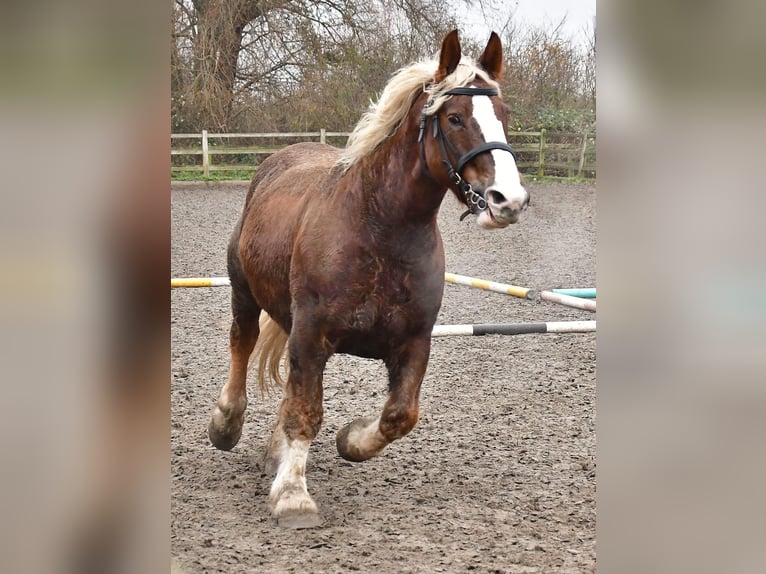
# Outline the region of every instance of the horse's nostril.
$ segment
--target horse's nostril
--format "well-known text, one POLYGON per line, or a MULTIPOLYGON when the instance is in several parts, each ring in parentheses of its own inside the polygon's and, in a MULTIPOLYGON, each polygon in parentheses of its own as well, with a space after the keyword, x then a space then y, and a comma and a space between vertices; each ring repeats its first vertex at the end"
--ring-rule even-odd
POLYGON ((487 192, 487 200, 497 205, 501 205, 507 202, 506 197, 500 192, 494 189, 492 189, 487 192))
POLYGON ((525 209, 529 202, 529 194, 524 190, 517 196, 510 199, 506 197, 503 193, 496 189, 492 188, 487 190, 485 195, 488 203, 492 206, 495 211, 503 213, 509 216, 519 213, 525 209))

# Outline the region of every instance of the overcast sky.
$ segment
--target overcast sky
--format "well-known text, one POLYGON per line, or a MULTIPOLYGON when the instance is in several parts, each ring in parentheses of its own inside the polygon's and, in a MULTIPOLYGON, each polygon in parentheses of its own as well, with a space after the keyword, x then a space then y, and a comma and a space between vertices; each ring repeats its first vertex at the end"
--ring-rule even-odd
POLYGON ((593 26, 593 20, 596 14, 596 0, 498 0, 487 4, 494 4, 500 13, 495 16, 488 15, 489 24, 485 24, 485 19, 478 10, 473 14, 480 22, 476 22, 481 28, 492 29, 492 24, 501 25, 512 12, 516 21, 534 25, 557 25, 566 15, 566 20, 563 30, 566 35, 579 40, 584 29, 591 30, 593 26))
POLYGON ((512 0, 508 3, 516 7, 516 16, 522 20, 534 23, 545 23, 549 21, 554 24, 559 22, 563 17, 567 17, 566 29, 573 33, 578 33, 583 27, 592 28, 593 17, 596 13, 596 0, 512 0))

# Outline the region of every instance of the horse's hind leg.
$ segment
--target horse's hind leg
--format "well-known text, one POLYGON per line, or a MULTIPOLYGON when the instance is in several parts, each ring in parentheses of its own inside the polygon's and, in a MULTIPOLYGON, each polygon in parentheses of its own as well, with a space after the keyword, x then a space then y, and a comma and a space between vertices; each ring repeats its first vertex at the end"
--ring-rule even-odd
POLYGON ((355 462, 360 462, 378 455, 388 444, 410 432, 417 422, 419 415, 419 394, 422 380, 425 374, 430 352, 430 332, 427 336, 414 340, 393 357, 387 361, 389 376, 389 397, 380 416, 357 419, 340 430, 336 436, 336 444, 338 452, 343 458, 355 462))
POLYGON ((222 450, 229 450, 237 444, 240 438, 247 404, 246 379, 249 359, 259 335, 259 321, 260 309, 253 298, 246 280, 237 261, 231 259, 236 256, 229 250, 229 273, 232 290, 232 309, 233 319, 230 330, 230 348, 231 360, 228 380, 221 390, 208 427, 208 437, 215 447, 222 450))

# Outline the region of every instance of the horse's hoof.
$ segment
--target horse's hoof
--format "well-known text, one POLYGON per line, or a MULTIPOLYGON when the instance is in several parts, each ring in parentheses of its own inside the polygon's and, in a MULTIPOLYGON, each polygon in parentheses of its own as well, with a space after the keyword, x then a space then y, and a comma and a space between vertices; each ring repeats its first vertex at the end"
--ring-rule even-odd
POLYGON ((241 430, 233 434, 229 434, 220 431, 216 428, 214 423, 211 421, 208 428, 208 437, 212 444, 219 450, 228 451, 238 444, 241 434, 241 430))
POLYGON ((231 450, 239 441, 242 433, 242 428, 244 420, 244 413, 238 417, 227 416, 218 405, 215 408, 208 427, 208 436, 211 442, 217 449, 227 451, 231 450))
POLYGON ((339 454, 342 458, 352 462, 361 462, 370 459, 379 453, 363 451, 359 446, 359 437, 368 426, 376 420, 373 416, 368 418, 360 418, 345 426, 336 433, 336 447, 339 454))
POLYGON ((281 527, 291 529, 306 529, 320 527, 323 521, 317 512, 291 511, 282 515, 277 518, 277 524, 281 527))
POLYGON ((322 524, 316 504, 308 493, 300 488, 290 488, 282 492, 274 505, 274 497, 272 496, 273 511, 272 515, 276 520, 278 525, 282 527, 294 529, 301 529, 317 527, 322 524))

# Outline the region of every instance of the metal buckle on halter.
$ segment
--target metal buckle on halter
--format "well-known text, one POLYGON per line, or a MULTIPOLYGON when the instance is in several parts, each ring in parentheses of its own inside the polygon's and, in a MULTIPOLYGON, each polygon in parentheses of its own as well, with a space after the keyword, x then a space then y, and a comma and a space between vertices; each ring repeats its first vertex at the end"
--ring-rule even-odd
POLYGON ((450 163, 445 159, 443 159, 442 162, 445 166, 447 168, 448 176, 452 181, 455 185, 460 186, 461 182, 463 181, 461 177, 450 163))
POLYGON ((473 191, 470 185, 466 182, 467 189, 463 191, 466 201, 468 209, 460 216, 459 220, 462 221, 470 214, 478 214, 488 209, 488 205, 484 197, 473 191))
POLYGON ((479 211, 483 211, 488 208, 488 204, 485 198, 479 194, 470 190, 473 195, 471 202, 476 205, 479 211))
POLYGON ((470 210, 474 213, 478 213, 487 209, 488 205, 484 197, 474 191, 470 185, 471 184, 466 184, 467 187, 464 192, 464 196, 468 204, 470 210))
POLYGON ((461 176, 447 160, 442 160, 447 168, 449 177, 458 188, 466 201, 469 210, 460 217, 461 222, 469 213, 477 214, 487 209, 488 205, 485 198, 480 194, 474 191, 470 183, 464 180, 461 176))
POLYGON ((427 121, 427 111, 429 107, 433 105, 433 100, 429 99, 424 106, 421 115, 419 126, 418 141, 419 143, 423 142, 425 134, 425 130, 427 121))

